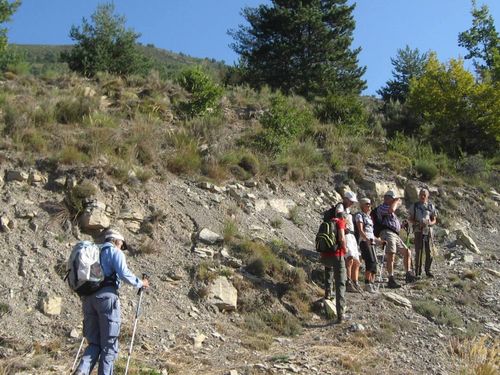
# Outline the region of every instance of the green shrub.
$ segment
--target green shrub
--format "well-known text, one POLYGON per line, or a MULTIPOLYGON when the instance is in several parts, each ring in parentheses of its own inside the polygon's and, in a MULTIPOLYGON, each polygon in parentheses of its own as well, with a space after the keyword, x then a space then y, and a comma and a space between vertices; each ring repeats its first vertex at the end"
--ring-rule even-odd
POLYGON ((231 242, 237 235, 238 233, 238 227, 236 221, 232 220, 233 219, 229 219, 224 221, 223 233, 224 241, 227 243, 231 242))
POLYGON ((490 168, 486 159, 480 154, 475 154, 477 155, 464 156, 460 159, 458 168, 461 174, 467 177, 472 179, 483 178, 487 178, 490 172, 490 168))
POLYGON ((293 206, 293 207, 289 209, 288 215, 288 219, 294 223, 296 225, 302 225, 304 220, 300 219, 300 210, 298 206, 293 206))
POLYGON ((223 89, 212 80, 203 70, 200 66, 197 66, 183 71, 177 81, 181 87, 185 89, 190 95, 189 101, 179 103, 179 109, 182 115, 184 115, 189 118, 193 117, 217 112, 219 108, 219 102, 222 96, 223 89))
POLYGON ((274 218, 270 220, 270 224, 273 228, 278 229, 282 227, 283 223, 283 221, 279 218, 274 218))
POLYGON ((368 115, 364 107, 357 96, 343 96, 336 94, 330 94, 319 101, 316 107, 316 115, 322 122, 326 123, 341 124, 362 128, 366 127, 368 115))
POLYGON ((83 212, 85 199, 89 198, 96 194, 96 188, 93 184, 88 181, 83 182, 73 187, 73 188, 66 192, 65 199, 65 203, 71 214, 74 217, 78 216, 79 214, 83 212))
POLYGON ((90 115, 97 107, 95 99, 88 97, 82 96, 74 98, 69 98, 60 100, 56 105, 54 110, 56 119, 59 123, 66 124, 78 123, 82 121, 85 117, 90 115))
POLYGON ((438 174, 438 169, 435 164, 431 161, 427 160, 418 160, 415 165, 415 169, 420 176, 420 178, 424 181, 432 181, 438 174))
POLYGON ((270 153, 277 153, 286 149, 289 144, 297 140, 307 129, 311 127, 313 120, 312 112, 306 106, 300 107, 295 106, 291 100, 280 94, 278 94, 273 98, 270 109, 261 117, 260 121, 263 127, 263 131, 260 135, 258 142, 260 148, 270 153))
POLYGON ((289 180, 296 181, 309 180, 327 172, 328 171, 328 167, 322 154, 316 147, 312 141, 307 141, 302 143, 294 143, 285 151, 278 156, 272 166, 272 169, 280 175, 285 175, 289 180))
POLYGON ((187 134, 182 132, 177 133, 171 138, 175 151, 167 160, 167 169, 172 172, 178 174, 190 174, 199 171, 202 163, 198 150, 198 143, 187 134))
POLYGON ((244 148, 232 150, 225 154, 220 158, 220 164, 230 171, 233 176, 241 180, 246 180, 258 174, 261 168, 259 159, 255 154, 245 149, 244 148))
POLYGON ((61 151, 57 154, 56 158, 60 163, 69 165, 73 165, 88 162, 90 158, 88 155, 82 152, 75 146, 71 145, 68 145, 63 147, 61 151))
POLYGON ((421 300, 419 301, 413 301, 413 308, 416 312, 430 320, 434 321, 439 324, 446 325, 453 327, 463 327, 463 321, 459 314, 456 311, 449 307, 439 305, 432 301, 428 300, 421 300))

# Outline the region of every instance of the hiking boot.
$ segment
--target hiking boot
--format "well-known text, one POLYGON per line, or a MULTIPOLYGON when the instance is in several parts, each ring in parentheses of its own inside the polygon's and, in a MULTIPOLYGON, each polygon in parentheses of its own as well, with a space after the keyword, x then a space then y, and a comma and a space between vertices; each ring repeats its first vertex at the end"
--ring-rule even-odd
POLYGON ((363 291, 363 290, 359 284, 358 282, 354 282, 353 285, 354 288, 357 292, 362 293, 363 291))
POLYGON ((390 277, 388 282, 387 287, 391 289, 396 289, 401 287, 395 280, 393 276, 390 277))
POLYGON ((374 284, 372 283, 370 283, 365 286, 365 290, 370 293, 373 294, 377 293, 377 290, 374 284))
POLYGON ((352 281, 348 279, 346 282, 346 291, 349 292, 357 292, 357 291, 352 281))
POLYGON ((407 272, 406 275, 406 283, 412 283, 416 281, 416 279, 414 275, 413 276, 411 272, 407 272))
POLYGON ((429 278, 434 278, 434 275, 430 272, 426 272, 426 276, 429 278))

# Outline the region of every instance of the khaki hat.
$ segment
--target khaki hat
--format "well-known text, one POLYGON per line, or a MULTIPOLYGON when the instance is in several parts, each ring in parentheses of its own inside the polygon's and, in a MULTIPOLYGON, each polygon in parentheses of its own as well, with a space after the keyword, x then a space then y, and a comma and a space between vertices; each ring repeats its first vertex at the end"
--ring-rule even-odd
POLYGON ((123 242, 122 249, 125 250, 127 249, 127 245, 125 241, 124 237, 119 231, 111 229, 109 229, 105 231, 104 236, 105 241, 119 240, 123 242))
POLYGON ((361 198, 360 201, 361 204, 371 204, 371 200, 368 198, 361 198))

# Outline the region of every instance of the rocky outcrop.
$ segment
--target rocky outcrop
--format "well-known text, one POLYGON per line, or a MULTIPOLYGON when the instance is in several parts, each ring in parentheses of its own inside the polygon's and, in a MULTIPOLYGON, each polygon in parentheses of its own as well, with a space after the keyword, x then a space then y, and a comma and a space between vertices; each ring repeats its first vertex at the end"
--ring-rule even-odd
POLYGON ((455 232, 457 237, 457 241, 458 243, 476 254, 480 254, 481 253, 478 247, 474 241, 464 230, 460 229, 455 232))
POLYGON ((218 307, 222 311, 231 311, 237 309, 237 292, 236 288, 232 285, 226 277, 223 276, 219 277, 210 284, 208 293, 207 298, 208 303, 212 304, 218 307))

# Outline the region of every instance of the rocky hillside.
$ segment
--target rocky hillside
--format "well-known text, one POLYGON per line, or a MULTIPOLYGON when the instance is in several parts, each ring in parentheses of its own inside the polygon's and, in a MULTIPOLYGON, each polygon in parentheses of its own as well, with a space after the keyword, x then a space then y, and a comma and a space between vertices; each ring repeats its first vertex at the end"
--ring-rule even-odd
MULTIPOLYGON (((2 209, 0 243, 0 285, 1 295, 0 374, 61 374, 69 370, 81 337, 80 303, 63 281, 64 263, 73 244, 80 239, 92 239, 104 227, 113 226, 123 231, 133 248, 128 254, 129 267, 137 273, 146 272, 151 276, 152 287, 145 297, 134 354, 135 374, 338 374, 370 372, 385 374, 455 374, 462 368, 470 370, 480 358, 469 358, 471 347, 480 348, 483 356, 490 347, 490 365, 498 370, 499 299, 498 214, 498 194, 470 188, 451 188, 431 186, 431 196, 447 221, 437 231, 439 254, 434 267, 436 278, 422 280, 389 294, 381 283, 379 294, 347 294, 349 321, 334 326, 321 307, 321 271, 312 243, 321 212, 339 199, 341 193, 348 188, 378 200, 387 188, 398 189, 409 203, 415 199, 419 183, 369 167, 363 180, 350 186, 339 184, 340 176, 298 186, 274 180, 227 183, 221 186, 170 175, 161 180, 152 179, 146 183, 116 184, 101 168, 63 169, 43 169, 43 163, 31 164, 5 154, 1 166, 2 209), (84 211, 75 219, 62 202, 78 187, 91 192, 83 201, 84 211)), ((121 358, 118 373, 123 366, 138 298, 129 287, 122 290, 123 325, 121 358)), ((397 268, 402 279, 400 263, 397 268)))

